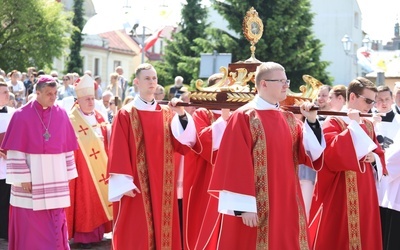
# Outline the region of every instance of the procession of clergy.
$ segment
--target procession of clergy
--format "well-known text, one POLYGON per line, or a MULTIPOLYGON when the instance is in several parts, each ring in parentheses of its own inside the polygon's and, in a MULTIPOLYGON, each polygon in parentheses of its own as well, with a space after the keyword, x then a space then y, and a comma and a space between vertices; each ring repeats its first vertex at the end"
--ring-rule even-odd
MULTIPOLYGON (((281 109, 279 103, 285 99, 290 83, 283 66, 273 61, 259 64, 255 76, 257 94, 253 100, 236 110, 212 110, 176 105, 183 100, 174 98, 166 106, 156 102, 157 72, 151 64, 142 64, 136 69, 134 83, 139 92, 132 101, 118 110, 111 126, 95 108, 94 80, 87 74, 75 82, 76 100, 72 108, 65 109, 56 103, 57 91, 55 78, 43 74, 36 82, 36 97, 18 109, 7 107, 9 87, 0 80, 0 227, 1 238, 8 239, 9 250, 44 249, 70 249, 69 242, 80 243, 82 248, 90 248, 92 244, 102 240, 104 233, 112 232, 112 250, 147 249, 322 249, 400 249, 400 83, 396 83, 393 90, 385 86, 377 87, 366 78, 358 77, 345 86, 322 86, 314 103, 305 102, 300 105, 300 115, 281 109), (345 111, 345 116, 322 116, 310 108, 317 104, 320 110, 345 111), (363 118, 364 113, 373 114, 363 118)), ((209 77, 209 86, 221 79, 209 77)))

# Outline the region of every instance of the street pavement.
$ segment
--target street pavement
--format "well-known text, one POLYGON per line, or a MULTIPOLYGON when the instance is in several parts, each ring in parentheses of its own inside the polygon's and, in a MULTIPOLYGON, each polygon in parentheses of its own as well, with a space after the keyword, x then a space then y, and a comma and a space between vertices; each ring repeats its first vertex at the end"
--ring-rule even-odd
MULTIPOLYGON (((105 238, 101 242, 92 244, 92 248, 89 249, 96 250, 110 250, 111 248, 111 239, 105 238)), ((8 248, 8 243, 4 239, 0 239, 0 250, 7 250, 8 248)), ((77 250, 82 249, 79 244, 75 243, 71 243, 70 246, 71 249, 77 250)))

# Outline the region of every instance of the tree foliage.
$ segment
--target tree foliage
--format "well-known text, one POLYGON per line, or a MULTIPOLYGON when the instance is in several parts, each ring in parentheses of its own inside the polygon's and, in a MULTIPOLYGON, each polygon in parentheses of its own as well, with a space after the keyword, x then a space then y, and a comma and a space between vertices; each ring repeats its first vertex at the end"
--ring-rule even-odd
POLYGON ((32 66, 39 68, 51 67, 54 57, 58 58, 61 56, 70 39, 65 35, 71 32, 72 28, 70 21, 71 16, 62 11, 63 5, 53 0, 25 0, 21 1, 7 0, 0 0, 0 22, 1 26, 0 31, 0 67, 7 71, 15 69, 25 71, 27 67, 32 66))
POLYGON ((69 59, 67 65, 67 72, 75 72, 81 75, 83 70, 83 59, 80 54, 82 46, 82 42, 83 38, 81 32, 83 28, 85 23, 84 18, 83 0, 74 0, 74 4, 73 9, 74 15, 72 23, 76 29, 72 32, 72 42, 70 45, 70 54, 69 59))
POLYGON ((213 7, 230 23, 228 28, 242 35, 238 38, 231 37, 235 42, 229 45, 229 49, 232 54, 234 61, 245 60, 251 56, 250 44, 242 34, 242 21, 245 16, 247 11, 252 7, 256 9, 264 25, 264 32, 262 37, 256 45, 256 58, 262 61, 274 61, 280 63, 285 67, 288 77, 293 82, 291 89, 295 90, 304 83, 301 76, 305 74, 311 75, 326 84, 330 84, 332 80, 326 72, 326 68, 330 63, 320 60, 322 45, 321 41, 314 37, 311 30, 313 14, 310 11, 310 0, 304 0, 289 1, 281 0, 250 0, 246 1, 238 0, 231 0, 219 1, 213 0, 213 7))
POLYGON ((205 29, 209 26, 206 22, 207 16, 207 11, 205 7, 200 4, 201 0, 187 0, 181 11, 182 18, 178 28, 180 31, 174 34, 172 41, 168 41, 165 50, 164 61, 153 63, 158 73, 159 83, 163 85, 172 84, 175 77, 179 75, 183 77, 186 84, 188 84, 197 78, 199 74, 200 58, 200 53, 199 49, 196 49, 195 39, 205 36, 205 29))

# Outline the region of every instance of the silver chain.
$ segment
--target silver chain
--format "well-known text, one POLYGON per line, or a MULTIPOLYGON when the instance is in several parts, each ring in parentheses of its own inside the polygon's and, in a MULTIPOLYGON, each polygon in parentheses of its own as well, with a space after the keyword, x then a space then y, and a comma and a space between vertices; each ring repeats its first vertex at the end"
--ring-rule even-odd
POLYGON ((33 106, 42 124, 45 129, 45 134, 43 134, 43 138, 44 137, 46 141, 48 141, 50 136, 52 135, 50 134, 49 134, 48 130, 50 125, 52 114, 52 109, 50 106, 50 116, 49 121, 47 127, 46 127, 44 123, 35 106, 35 104, 33 104, 33 106))

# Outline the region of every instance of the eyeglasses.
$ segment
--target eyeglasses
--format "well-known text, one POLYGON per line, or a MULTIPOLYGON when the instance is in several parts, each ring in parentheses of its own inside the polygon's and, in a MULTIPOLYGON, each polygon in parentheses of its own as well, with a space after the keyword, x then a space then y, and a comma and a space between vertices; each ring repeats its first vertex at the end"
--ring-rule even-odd
POLYGON ((356 94, 357 96, 363 98, 366 103, 370 105, 373 104, 377 103, 376 102, 376 101, 363 96, 358 94, 356 94))
POLYGON ((280 82, 282 86, 285 85, 290 86, 290 80, 288 79, 282 79, 278 80, 274 79, 264 79, 264 81, 276 82, 280 82))

